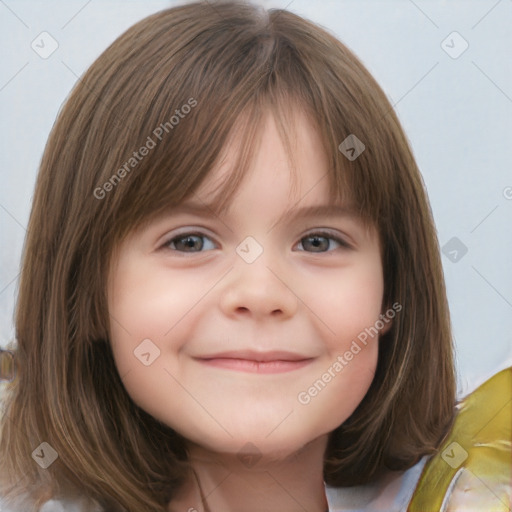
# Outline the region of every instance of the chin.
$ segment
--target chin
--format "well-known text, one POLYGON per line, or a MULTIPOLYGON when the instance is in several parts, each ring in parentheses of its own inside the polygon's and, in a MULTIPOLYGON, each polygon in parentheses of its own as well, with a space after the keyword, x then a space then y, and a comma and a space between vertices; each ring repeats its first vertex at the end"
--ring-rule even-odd
POLYGON ((211 432, 204 432, 191 436, 189 430, 187 438, 194 444, 207 451, 226 456, 236 456, 240 462, 248 467, 257 467, 265 462, 281 461, 296 455, 311 443, 329 433, 320 431, 318 425, 314 426, 308 429, 303 426, 299 429, 284 428, 284 422, 280 427, 276 421, 272 427, 258 428, 253 425, 249 428, 228 429, 232 436, 227 435, 213 436, 211 432), (246 460, 251 462, 245 465, 246 460))

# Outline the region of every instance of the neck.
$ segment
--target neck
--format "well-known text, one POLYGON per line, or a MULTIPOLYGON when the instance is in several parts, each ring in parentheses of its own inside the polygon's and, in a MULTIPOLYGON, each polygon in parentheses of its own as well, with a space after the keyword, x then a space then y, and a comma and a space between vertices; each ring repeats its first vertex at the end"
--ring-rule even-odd
POLYGON ((189 459, 194 473, 176 498, 170 503, 169 512, 179 511, 202 512, 260 512, 264 510, 278 510, 282 512, 325 512, 327 508, 323 478, 323 460, 328 436, 322 436, 307 445, 300 450, 278 460, 273 460, 270 456, 242 457, 236 455, 213 453, 196 445, 189 446, 189 459))

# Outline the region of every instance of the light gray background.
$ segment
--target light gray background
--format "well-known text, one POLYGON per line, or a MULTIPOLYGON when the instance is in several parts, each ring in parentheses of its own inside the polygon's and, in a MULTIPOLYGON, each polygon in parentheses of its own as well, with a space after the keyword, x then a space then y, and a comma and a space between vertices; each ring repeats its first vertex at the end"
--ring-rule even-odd
MULTIPOLYGON (((468 249, 465 255, 456 247, 447 246, 443 261, 457 351, 460 397, 497 371, 512 364, 512 235, 512 143, 512 1, 340 0, 259 0, 264 7, 285 7, 324 26, 355 51, 383 88, 398 112, 425 180, 442 247, 455 236, 468 249), (457 57, 467 42, 469 48, 457 57)), ((0 184, 0 346, 5 346, 14 338, 13 317, 21 254, 37 170, 46 140, 60 107, 78 78, 112 41, 134 23, 151 13, 183 2, 163 1, 30 1, 0 0, 0 107, 1 111, 0 184), (58 49, 45 60, 30 47, 45 30, 58 42, 58 49)))

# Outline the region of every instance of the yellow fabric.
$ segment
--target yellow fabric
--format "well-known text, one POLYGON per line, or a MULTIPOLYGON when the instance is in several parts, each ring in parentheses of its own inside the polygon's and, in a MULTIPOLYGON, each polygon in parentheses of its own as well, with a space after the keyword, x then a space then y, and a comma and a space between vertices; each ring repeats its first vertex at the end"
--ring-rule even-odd
POLYGON ((449 436, 437 453, 426 463, 408 508, 408 512, 466 512, 470 511, 507 512, 511 511, 512 479, 512 450, 511 446, 512 414, 512 366, 493 376, 457 404, 458 413, 449 436))

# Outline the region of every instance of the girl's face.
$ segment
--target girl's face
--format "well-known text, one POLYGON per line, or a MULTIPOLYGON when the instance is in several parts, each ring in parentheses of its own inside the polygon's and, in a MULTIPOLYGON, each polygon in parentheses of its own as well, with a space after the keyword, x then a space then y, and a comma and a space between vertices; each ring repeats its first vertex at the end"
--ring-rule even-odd
POLYGON ((332 211, 320 210, 328 201, 327 162, 318 137, 304 117, 297 116, 297 188, 292 188, 291 171, 272 116, 268 116, 252 170, 246 175, 226 214, 218 217, 207 207, 215 181, 222 178, 234 155, 228 150, 226 159, 201 186, 191 200, 135 232, 123 242, 110 274, 108 289, 111 343, 116 366, 127 391, 137 405, 193 442, 211 451, 234 454, 249 451, 277 456, 290 454, 342 424, 360 403, 372 382, 378 357, 378 336, 367 335, 379 319, 383 294, 383 274, 377 232, 366 228, 347 203, 332 211))

